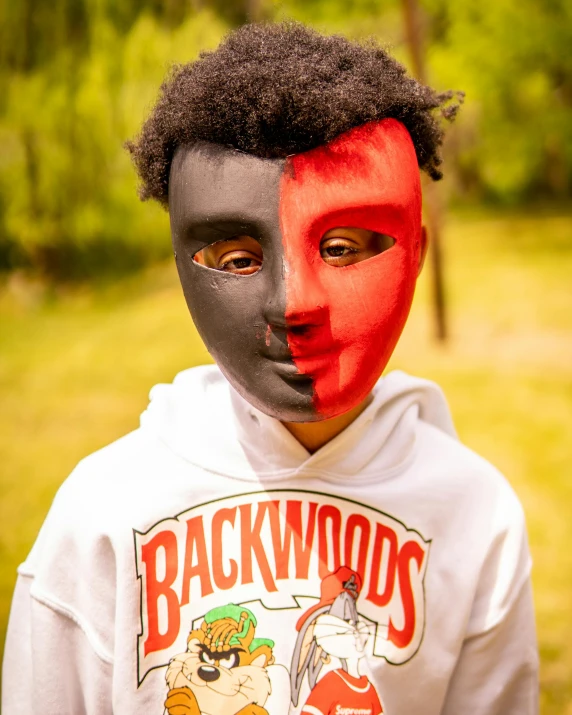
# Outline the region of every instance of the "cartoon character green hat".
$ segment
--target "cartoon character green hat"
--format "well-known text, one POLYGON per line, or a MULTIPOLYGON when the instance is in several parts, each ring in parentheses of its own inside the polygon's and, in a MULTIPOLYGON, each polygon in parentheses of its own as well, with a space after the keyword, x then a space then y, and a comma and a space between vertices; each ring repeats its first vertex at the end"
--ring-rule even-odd
MULTIPOLYGON (((247 608, 233 604, 229 604, 224 606, 214 608, 207 612, 204 617, 204 621, 209 625, 219 620, 227 618, 235 621, 239 625, 243 614, 246 613, 247 617, 244 621, 242 629, 239 633, 233 635, 228 642, 230 646, 238 646, 242 645, 241 641, 247 634, 251 623, 255 628, 257 625, 257 620, 253 613, 247 608)), ((262 645, 266 645, 273 649, 274 641, 264 638, 253 638, 249 646, 249 651, 252 652, 262 645)))

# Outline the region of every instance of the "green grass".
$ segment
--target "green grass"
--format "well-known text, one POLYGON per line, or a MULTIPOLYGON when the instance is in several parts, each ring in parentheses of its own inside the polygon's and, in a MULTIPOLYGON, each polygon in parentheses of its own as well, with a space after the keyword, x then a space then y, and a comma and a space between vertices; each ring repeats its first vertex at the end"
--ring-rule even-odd
MULTIPOLYGON (((541 677, 542 715, 572 715, 572 550, 566 548, 572 539, 572 451, 569 433, 572 417, 572 216, 496 217, 457 215, 447 221, 445 246, 451 337, 445 348, 431 340, 429 263, 420 284, 409 323, 391 364, 438 381, 447 393, 462 440, 496 464, 508 477, 525 506, 534 561, 534 583, 542 666, 541 677)), ((173 268, 169 265, 97 290, 46 296, 40 288, 13 278, 0 295, 0 494, 0 639, 2 643, 17 564, 26 556, 58 485, 81 457, 135 427, 153 383, 171 380, 178 370, 209 359, 189 320, 173 268)))

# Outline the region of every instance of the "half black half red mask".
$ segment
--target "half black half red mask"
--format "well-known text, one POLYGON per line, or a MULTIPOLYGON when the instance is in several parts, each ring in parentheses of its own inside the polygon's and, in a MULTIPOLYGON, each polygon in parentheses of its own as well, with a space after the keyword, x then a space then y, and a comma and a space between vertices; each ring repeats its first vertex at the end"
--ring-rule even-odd
POLYGON ((345 413, 365 399, 386 366, 404 326, 410 308, 419 269, 422 246, 420 178, 414 147, 406 128, 396 120, 388 119, 354 128, 324 146, 284 159, 262 159, 214 144, 201 143, 178 148, 171 167, 169 194, 172 235, 180 279, 192 317, 211 355, 234 388, 256 408, 282 421, 316 421, 345 413), (393 246, 355 265, 334 266, 324 262, 320 249, 323 236, 333 228, 355 227, 393 238, 393 246), (261 268, 251 275, 237 275, 201 265, 194 259, 199 252, 217 242, 247 235, 259 242, 263 256, 261 268))

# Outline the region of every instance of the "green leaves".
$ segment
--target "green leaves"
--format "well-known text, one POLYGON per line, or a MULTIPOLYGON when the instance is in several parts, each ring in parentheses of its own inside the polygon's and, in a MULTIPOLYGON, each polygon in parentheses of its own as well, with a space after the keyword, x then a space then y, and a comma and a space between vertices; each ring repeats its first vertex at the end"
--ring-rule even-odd
POLYGON ((142 14, 123 37, 107 18, 97 15, 90 24, 90 41, 81 53, 65 46, 48 62, 29 71, 4 71, 4 109, 0 118, 0 140, 3 146, 0 158, 0 260, 9 267, 17 257, 12 246, 19 246, 18 261, 44 276, 58 280, 80 279, 137 268, 171 252, 167 218, 159 208, 141 205, 137 197, 135 175, 123 143, 137 132, 172 61, 190 61, 203 49, 216 46, 226 27, 207 11, 194 14, 173 30, 148 14, 142 14))

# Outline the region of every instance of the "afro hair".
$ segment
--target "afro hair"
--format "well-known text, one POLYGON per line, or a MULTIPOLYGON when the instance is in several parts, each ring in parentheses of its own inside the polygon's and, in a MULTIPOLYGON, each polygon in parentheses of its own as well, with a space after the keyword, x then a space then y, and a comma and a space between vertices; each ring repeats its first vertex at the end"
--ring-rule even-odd
POLYGON ((462 93, 448 92, 441 94, 407 76, 405 68, 373 41, 361 45, 340 36, 325 36, 299 23, 245 25, 230 33, 215 51, 202 53, 197 61, 174 67, 161 88, 159 99, 136 140, 127 143, 141 180, 140 196, 167 205, 169 174, 173 154, 179 145, 205 141, 222 145, 263 158, 283 158, 323 145, 351 128, 373 121, 391 117, 401 121, 408 130, 414 145, 419 166, 434 179, 441 178, 439 150, 444 136, 439 116, 451 120, 460 105, 449 101, 455 96, 462 102, 462 93))

